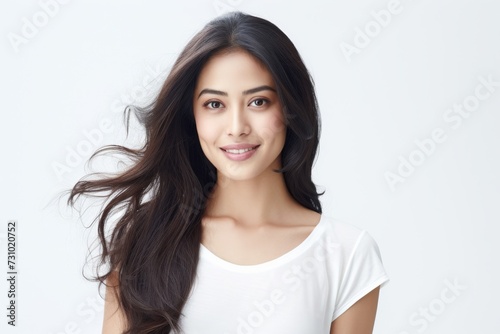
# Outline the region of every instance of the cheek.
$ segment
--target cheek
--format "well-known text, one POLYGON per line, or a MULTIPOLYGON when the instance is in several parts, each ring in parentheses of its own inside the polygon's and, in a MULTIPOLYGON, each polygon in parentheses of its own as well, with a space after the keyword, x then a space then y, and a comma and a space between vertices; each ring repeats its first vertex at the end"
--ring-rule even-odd
POLYGON ((263 120, 259 126, 262 132, 261 136, 267 140, 284 140, 285 133, 286 127, 284 123, 283 118, 280 113, 275 113, 263 120))
POLYGON ((217 132, 216 128, 213 123, 208 120, 207 119, 202 117, 198 117, 197 119, 196 117, 196 127, 198 135, 199 138, 201 143, 206 142, 210 143, 214 141, 216 137, 216 132, 217 132))

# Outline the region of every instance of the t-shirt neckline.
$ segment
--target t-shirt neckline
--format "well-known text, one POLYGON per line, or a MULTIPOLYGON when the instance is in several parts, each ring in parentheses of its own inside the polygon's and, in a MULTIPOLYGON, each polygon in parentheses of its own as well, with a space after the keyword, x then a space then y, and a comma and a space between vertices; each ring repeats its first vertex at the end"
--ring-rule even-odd
POLYGON ((242 265, 233 263, 223 259, 213 253, 200 242, 200 256, 228 270, 243 272, 252 272, 265 270, 273 268, 287 263, 291 260, 295 258, 309 248, 313 244, 324 229, 325 219, 323 214, 321 214, 319 222, 317 224, 306 238, 297 246, 276 258, 262 263, 250 265, 242 265))

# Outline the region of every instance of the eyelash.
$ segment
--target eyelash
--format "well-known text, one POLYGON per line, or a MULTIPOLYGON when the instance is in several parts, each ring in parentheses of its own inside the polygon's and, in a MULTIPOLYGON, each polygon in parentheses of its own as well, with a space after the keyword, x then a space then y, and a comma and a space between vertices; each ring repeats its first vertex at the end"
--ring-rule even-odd
POLYGON ((217 103, 221 105, 222 105, 222 103, 218 101, 209 101, 205 103, 204 106, 205 107, 207 107, 209 109, 220 109, 218 108, 211 107, 211 104, 217 103))
MULTIPOLYGON (((263 103, 263 105, 265 105, 269 103, 269 100, 262 98, 257 98, 250 102, 250 104, 254 103, 256 101, 262 101, 263 103)), ((258 107, 262 107, 260 106, 255 106, 258 107)))
MULTIPOLYGON (((263 104, 259 106, 254 106, 257 107, 261 107, 269 103, 270 102, 268 99, 262 98, 258 98, 253 100, 252 100, 249 105, 257 101, 262 101, 263 103, 263 104)), ((203 106, 209 109, 220 109, 218 108, 214 108, 209 106, 213 103, 217 103, 221 105, 223 105, 222 102, 213 100, 215 101, 210 101, 206 102, 203 106)))

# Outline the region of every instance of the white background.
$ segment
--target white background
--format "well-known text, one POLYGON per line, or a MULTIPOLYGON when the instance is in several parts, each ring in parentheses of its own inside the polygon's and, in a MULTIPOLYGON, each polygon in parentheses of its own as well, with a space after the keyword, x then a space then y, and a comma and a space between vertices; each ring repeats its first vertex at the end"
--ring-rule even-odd
POLYGON ((1 159, 0 238, 2 277, 6 277, 7 220, 18 220, 18 266, 17 327, 7 326, 7 281, 1 278, 1 333, 99 333, 102 322, 102 303, 98 299, 97 284, 86 281, 80 274, 92 237, 75 214, 57 204, 57 196, 89 171, 83 167, 91 151, 104 144, 125 142, 120 112, 127 103, 147 101, 157 90, 178 53, 201 27, 219 13, 224 2, 233 8, 268 19, 280 27, 297 46, 316 83, 323 125, 320 152, 314 168, 314 182, 327 193, 321 198, 325 214, 366 229, 377 239, 391 282, 382 289, 374 334, 437 333, 441 334, 500 333, 499 243, 498 236, 500 188, 500 112, 500 2, 492 0, 402 1, 394 8, 389 1, 281 1, 245 0, 195 1, 67 1, 63 4, 47 0, 48 8, 35 1, 4 2, 1 12, 1 159), (403 158, 414 162, 414 170, 391 187, 386 178, 387 172, 396 174, 403 158), (474 110, 452 123, 443 118, 453 106, 466 103, 474 110), (441 131, 441 142, 424 154, 415 141, 428 142, 435 131, 441 131), (389 7, 395 12, 381 28, 373 15, 389 7), (481 77, 495 81, 497 86, 478 88, 483 100, 474 97, 481 77), (348 45, 358 50, 349 56, 341 51, 348 45), (38 25, 37 32, 25 27, 30 24, 38 25), (80 152, 81 162, 69 152, 80 152), (360 31, 369 32, 363 43, 360 31), (93 144, 84 133, 92 133, 93 144), (54 166, 66 167, 56 173, 54 166))

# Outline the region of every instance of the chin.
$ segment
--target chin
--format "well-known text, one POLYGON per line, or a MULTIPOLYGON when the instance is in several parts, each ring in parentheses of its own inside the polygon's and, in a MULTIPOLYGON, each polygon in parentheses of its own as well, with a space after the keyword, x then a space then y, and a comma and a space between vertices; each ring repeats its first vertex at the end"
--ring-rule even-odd
POLYGON ((223 175, 224 179, 235 181, 246 181, 257 180, 263 176, 269 177, 269 174, 279 174, 275 172, 274 173, 273 169, 280 169, 279 164, 274 164, 263 170, 254 170, 246 169, 240 166, 235 166, 242 169, 239 171, 235 171, 225 170, 219 171, 219 175, 223 175))

